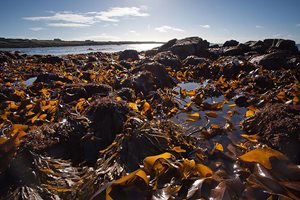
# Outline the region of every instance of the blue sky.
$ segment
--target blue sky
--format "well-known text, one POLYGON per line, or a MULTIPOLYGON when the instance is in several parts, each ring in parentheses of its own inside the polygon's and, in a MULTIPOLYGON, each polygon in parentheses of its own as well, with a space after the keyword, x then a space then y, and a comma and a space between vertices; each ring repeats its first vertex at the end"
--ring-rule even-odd
POLYGON ((0 37, 49 39, 58 38, 66 40, 85 40, 89 39, 99 41, 115 40, 156 41, 166 41, 173 38, 181 38, 189 36, 199 36, 211 42, 223 42, 230 39, 234 39, 244 42, 250 40, 257 40, 267 38, 288 38, 300 43, 300 0, 195 0, 1 0, 0 13, 0 37))

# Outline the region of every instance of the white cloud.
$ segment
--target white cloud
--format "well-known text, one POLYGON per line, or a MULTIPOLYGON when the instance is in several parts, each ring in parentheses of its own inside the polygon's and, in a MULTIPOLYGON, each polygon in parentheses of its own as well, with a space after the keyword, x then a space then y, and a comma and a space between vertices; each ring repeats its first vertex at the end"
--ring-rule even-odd
POLYGON ((138 31, 132 30, 128 32, 133 35, 138 36, 141 34, 137 32, 138 31))
POLYGON ((33 27, 29 28, 30 30, 35 31, 40 31, 45 29, 46 28, 38 27, 33 27))
POLYGON ((300 23, 295 25, 297 26, 295 27, 300 27, 300 23))
POLYGON ((141 7, 113 7, 105 11, 96 12, 76 13, 68 11, 59 12, 53 13, 51 12, 52 15, 48 16, 39 16, 27 17, 23 17, 24 20, 35 21, 43 21, 47 22, 49 26, 62 27, 79 27, 88 26, 94 24, 98 22, 119 22, 122 18, 127 17, 125 18, 132 17, 145 17, 150 15, 146 11, 147 7, 143 6, 141 7), (78 25, 82 23, 82 26, 78 25), (73 25, 69 24, 72 23, 73 25), (74 25, 77 24, 77 26, 74 25))
POLYGON ((154 29, 159 32, 165 33, 169 31, 184 32, 184 30, 182 29, 169 26, 163 25, 165 26, 158 27, 154 29))
POLYGON ((260 25, 256 25, 255 28, 262 28, 264 27, 260 25))
POLYGON ((47 26, 52 27, 65 27, 63 28, 67 27, 72 28, 70 27, 76 28, 85 27, 89 27, 90 25, 91 24, 87 24, 73 23, 48 23, 47 26))
POLYGON ((94 23, 93 17, 86 15, 73 13, 71 12, 65 11, 63 12, 58 12, 51 16, 45 16, 29 17, 25 17, 22 19, 33 21, 59 21, 66 22, 79 23, 90 24, 94 23))
POLYGON ((211 28, 211 26, 207 24, 205 25, 200 25, 200 27, 207 29, 211 28))
POLYGON ((117 22, 120 20, 117 18, 122 17, 145 17, 150 15, 142 10, 144 10, 147 8, 145 7, 140 8, 136 7, 114 7, 112 8, 111 8, 107 11, 103 11, 95 14, 95 18, 101 21, 117 22))

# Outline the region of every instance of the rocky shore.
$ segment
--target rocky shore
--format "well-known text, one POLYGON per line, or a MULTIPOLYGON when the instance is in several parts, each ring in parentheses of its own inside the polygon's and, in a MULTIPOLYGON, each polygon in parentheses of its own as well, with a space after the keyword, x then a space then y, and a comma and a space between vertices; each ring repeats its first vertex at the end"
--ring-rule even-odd
POLYGON ((128 50, 116 53, 96 53, 60 56, 27 55, 18 53, 0 52, 0 188, 0 199, 202 199, 299 199, 300 163, 300 54, 293 40, 268 39, 243 43, 234 40, 226 41, 222 46, 216 45, 210 46, 209 42, 198 37, 191 37, 179 40, 174 39, 157 48, 143 52, 128 50))

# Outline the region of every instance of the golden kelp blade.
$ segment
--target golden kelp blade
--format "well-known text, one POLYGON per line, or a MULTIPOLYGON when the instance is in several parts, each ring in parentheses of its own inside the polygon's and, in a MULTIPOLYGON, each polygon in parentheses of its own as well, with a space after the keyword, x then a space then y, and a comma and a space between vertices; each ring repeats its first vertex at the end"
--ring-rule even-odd
POLYGON ((241 160, 245 162, 258 163, 262 165, 266 168, 268 169, 272 169, 272 166, 270 162, 270 158, 273 157, 274 157, 280 160, 288 160, 288 158, 280 152, 272 149, 270 148, 258 148, 260 149, 255 149, 239 157, 241 160))

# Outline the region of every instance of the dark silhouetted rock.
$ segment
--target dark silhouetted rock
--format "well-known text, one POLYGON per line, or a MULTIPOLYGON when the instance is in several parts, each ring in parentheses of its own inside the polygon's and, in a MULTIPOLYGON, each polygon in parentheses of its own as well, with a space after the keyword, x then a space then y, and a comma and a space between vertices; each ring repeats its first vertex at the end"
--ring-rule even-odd
POLYGON ((177 40, 175 44, 171 47, 168 49, 171 51, 182 59, 186 58, 188 56, 193 55, 202 56, 206 54, 207 54, 207 50, 209 46, 209 42, 198 37, 188 37, 190 38, 185 38, 181 40, 177 40))
POLYGON ((104 98, 100 98, 91 103, 90 107, 86 111, 88 117, 91 121, 91 127, 94 133, 94 135, 98 140, 98 148, 103 149, 112 143, 117 133, 121 133, 123 129, 123 125, 127 117, 129 110, 126 106, 119 102, 116 102, 113 98, 105 97, 104 98))
POLYGON ((156 89, 156 85, 155 84, 157 80, 153 75, 151 72, 147 71, 142 71, 136 74, 135 74, 132 80, 132 84, 134 89, 137 93, 142 92, 142 93, 147 95, 150 91, 152 91, 156 89))
POLYGON ((230 40, 226 41, 223 45, 223 47, 227 47, 236 46, 240 43, 239 42, 235 40, 230 40))
POLYGON ((266 76, 260 75, 256 75, 255 78, 255 83, 257 87, 269 89, 273 87, 274 85, 273 81, 267 76, 265 75, 266 76))
POLYGON ((298 49, 296 45, 295 41, 291 40, 279 39, 265 39, 264 42, 263 41, 265 47, 270 50, 282 50, 287 51, 291 53, 296 54, 298 53, 298 49))
POLYGON ((36 83, 43 82, 48 84, 52 84, 55 81, 59 81, 67 83, 72 83, 72 81, 64 77, 57 74, 51 73, 42 73, 44 74, 40 74, 36 77, 38 78, 33 82, 36 83))
POLYGON ((126 50, 119 53, 119 60, 129 60, 127 59, 134 60, 138 60, 139 58, 138 52, 135 50, 126 50))
POLYGON ((42 57, 38 59, 38 63, 39 62, 47 64, 58 64, 62 62, 63 60, 63 59, 57 56, 52 56, 48 55, 50 56, 42 56, 42 57))
POLYGON ((131 67, 131 63, 124 60, 121 60, 119 63, 120 65, 127 69, 129 69, 131 67))
POLYGON ((155 55, 154 60, 161 64, 162 64, 167 67, 171 67, 173 69, 179 70, 181 66, 181 62, 179 58, 170 51, 165 51, 167 52, 162 52, 155 55))
POLYGON ((226 56, 234 56, 243 55, 244 53, 244 52, 240 47, 236 46, 232 47, 229 48, 224 50, 223 55, 226 56))
POLYGON ((117 93, 117 95, 121 97, 123 99, 129 101, 134 101, 135 97, 135 91, 133 89, 129 88, 124 88, 120 89, 117 93))
POLYGON ((103 96, 108 96, 109 94, 112 90, 111 86, 103 84, 95 84, 92 83, 88 84, 75 84, 67 85, 65 86, 61 96, 62 100, 66 103, 73 102, 71 101, 76 101, 81 98, 85 98, 86 99, 95 95, 105 97, 103 96))
POLYGON ((276 69, 282 67, 284 67, 286 64, 287 58, 286 60, 287 54, 288 53, 281 51, 277 52, 276 52, 263 55, 253 57, 250 61, 251 63, 261 65, 267 69, 276 69))
POLYGON ((166 69, 162 64, 155 62, 150 62, 142 65, 140 70, 142 70, 149 71, 153 76, 156 79, 155 84, 159 87, 161 88, 174 86, 175 85, 175 81, 172 78, 168 73, 166 69))
POLYGON ((177 39, 173 39, 171 40, 170 40, 166 43, 160 47, 158 48, 158 52, 168 51, 177 41, 177 39))

